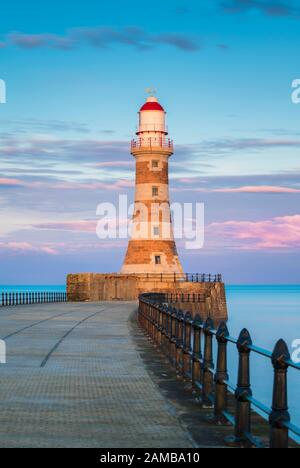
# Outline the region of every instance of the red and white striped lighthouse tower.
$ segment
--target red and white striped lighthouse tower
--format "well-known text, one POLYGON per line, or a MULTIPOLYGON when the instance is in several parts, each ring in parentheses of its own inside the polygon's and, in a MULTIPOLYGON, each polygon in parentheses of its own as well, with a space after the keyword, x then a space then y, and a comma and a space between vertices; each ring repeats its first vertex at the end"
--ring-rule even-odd
POLYGON ((168 161, 173 152, 173 142, 169 139, 165 121, 165 112, 156 97, 151 96, 141 108, 139 114, 139 124, 136 139, 132 141, 131 152, 136 160, 136 174, 135 203, 132 234, 121 273, 125 274, 158 273, 171 273, 182 274, 183 270, 179 260, 174 237, 171 217, 169 193, 168 161))

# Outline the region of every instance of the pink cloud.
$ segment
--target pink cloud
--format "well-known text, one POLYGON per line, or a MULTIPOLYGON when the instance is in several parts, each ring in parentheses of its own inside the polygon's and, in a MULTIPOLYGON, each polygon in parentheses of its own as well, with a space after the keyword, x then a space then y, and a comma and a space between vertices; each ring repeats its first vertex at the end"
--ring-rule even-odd
POLYGON ((0 178, 0 186, 14 186, 18 187, 20 186, 32 189, 37 188, 55 189, 68 190, 106 190, 113 191, 125 189, 134 187, 135 184, 134 181, 128 180, 118 180, 114 182, 107 183, 103 182, 90 182, 92 183, 72 182, 65 181, 59 182, 40 182, 38 181, 28 182, 10 178, 0 178))
POLYGON ((18 180, 19 179, 4 178, 0 178, 0 186, 18 186, 23 185, 22 181, 18 180))
POLYGON ((14 241, 0 242, 0 252, 4 252, 11 255, 45 254, 53 256, 65 255, 67 254, 78 255, 78 252, 83 252, 96 254, 103 249, 125 249, 127 245, 127 240, 112 239, 98 240, 95 242, 78 242, 74 241, 39 244, 35 244, 28 242, 21 242, 14 241))
MULTIPOLYGON (((46 184, 38 183, 39 185, 44 187, 46 186, 51 189, 56 189, 73 190, 73 189, 80 190, 78 189, 87 190, 106 190, 113 191, 120 190, 126 188, 131 188, 135 185, 134 181, 126 180, 120 180, 113 182, 109 183, 97 182, 86 183, 68 182, 62 182, 46 184)), ((34 186, 36 184, 30 184, 34 186)))
POLYGON ((0 242, 0 250, 10 251, 12 253, 45 253, 51 255, 57 255, 58 251, 52 246, 45 244, 47 245, 34 245, 30 243, 26 242, 0 242))
POLYGON ((106 162, 101 162, 93 164, 92 167, 130 167, 130 168, 134 167, 134 161, 104 161, 106 162))
MULTIPOLYGON (((101 224, 106 225, 107 223, 107 219, 100 219, 95 220, 77 220, 62 222, 49 222, 37 224, 30 226, 36 229, 52 230, 91 233, 96 234, 97 226, 100 226, 101 224)), ((121 228, 128 228, 128 224, 130 219, 123 218, 116 220, 116 227, 121 228)))
POLYGON ((279 186, 257 185, 249 186, 233 187, 215 188, 195 187, 196 184, 199 185, 199 181, 197 179, 190 177, 192 178, 181 178, 177 180, 181 184, 186 185, 186 187, 182 187, 172 188, 172 191, 191 191, 196 192, 219 193, 291 193, 300 193, 300 189, 296 188, 279 186))
POLYGON ((276 217, 269 220, 257 221, 229 221, 221 223, 213 223, 209 225, 208 232, 214 237, 222 240, 222 242, 228 240, 233 242, 232 247, 243 250, 268 250, 272 249, 289 250, 295 250, 300 248, 300 215, 294 215, 290 216, 276 217))
POLYGON ((211 190, 214 192, 227 193, 300 193, 300 189, 286 187, 274 186, 242 186, 244 187, 232 188, 225 188, 211 190))
POLYGON ((38 229, 72 231, 81 232, 96 233, 97 220, 78 220, 80 221, 58 222, 51 222, 38 224, 33 226, 33 227, 38 229))

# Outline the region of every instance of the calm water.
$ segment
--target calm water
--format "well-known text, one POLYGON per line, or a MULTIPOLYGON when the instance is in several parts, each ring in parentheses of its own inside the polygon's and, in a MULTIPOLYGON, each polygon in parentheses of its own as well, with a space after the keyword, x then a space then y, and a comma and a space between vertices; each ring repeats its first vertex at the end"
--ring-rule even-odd
MULTIPOLYGON (((250 332, 254 343, 271 351, 278 339, 283 338, 288 344, 291 350, 292 342, 296 339, 300 339, 300 286, 263 286, 247 285, 245 286, 227 286, 227 295, 229 315, 229 328, 231 335, 237 337, 242 328, 246 327, 250 332)), ((254 396, 270 407, 272 399, 272 390, 273 372, 270 360, 253 355, 251 368, 254 396)), ((289 370, 289 404, 293 422, 300 426, 300 405, 299 401, 300 371, 289 370)), ((0 286, 0 292, 23 291, 65 291, 65 286, 0 286)), ((229 364, 230 380, 235 382, 237 377, 237 353, 235 347, 229 343, 229 364)))
MULTIPOLYGON (((227 295, 229 315, 229 329, 232 336, 237 336, 242 328, 246 327, 250 332, 254 343, 271 351, 278 339, 283 338, 291 350, 293 340, 300 339, 300 285, 292 286, 246 286, 227 286, 227 295)), ((265 358, 252 355, 252 371, 253 390, 254 396, 264 402, 267 406, 271 406, 272 396, 272 385, 273 373, 271 363, 265 358)), ((293 422, 300 426, 300 405, 299 401, 300 371, 289 370, 289 404, 293 422)), ((235 382, 237 365, 236 353, 233 345, 229 345, 230 353, 230 379, 235 382)))

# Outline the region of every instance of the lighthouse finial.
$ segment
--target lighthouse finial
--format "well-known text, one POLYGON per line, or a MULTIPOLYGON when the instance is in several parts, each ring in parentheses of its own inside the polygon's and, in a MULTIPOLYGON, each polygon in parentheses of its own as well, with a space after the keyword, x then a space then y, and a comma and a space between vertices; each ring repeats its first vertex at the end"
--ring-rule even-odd
POLYGON ((149 94, 150 97, 154 97, 155 95, 156 93, 157 95, 157 89, 156 89, 152 87, 148 87, 147 89, 146 87, 146 93, 149 94))

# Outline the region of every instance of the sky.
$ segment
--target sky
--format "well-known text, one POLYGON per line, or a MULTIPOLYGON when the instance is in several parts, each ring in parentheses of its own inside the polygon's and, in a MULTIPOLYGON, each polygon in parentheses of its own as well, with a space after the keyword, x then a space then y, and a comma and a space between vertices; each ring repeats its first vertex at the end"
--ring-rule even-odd
POLYGON ((96 236, 97 205, 104 202, 117 203, 119 194, 134 198, 134 163, 130 151, 130 140, 134 137, 138 111, 146 97, 145 89, 150 86, 157 88, 157 96, 166 110, 170 135, 175 145, 175 153, 170 162, 170 185, 172 202, 205 203, 205 247, 196 251, 187 250, 183 242, 178 242, 179 255, 186 272, 223 273, 226 283, 299 283, 300 213, 300 105, 292 102, 292 81, 300 79, 299 52, 300 0, 282 0, 165 0, 142 4, 134 0, 102 2, 90 0, 72 2, 66 1, 13 1, 1 4, 0 49, 0 80, 6 81, 6 104, 0 104, 0 284, 63 284, 67 273, 120 271, 128 240, 102 241, 96 236))

